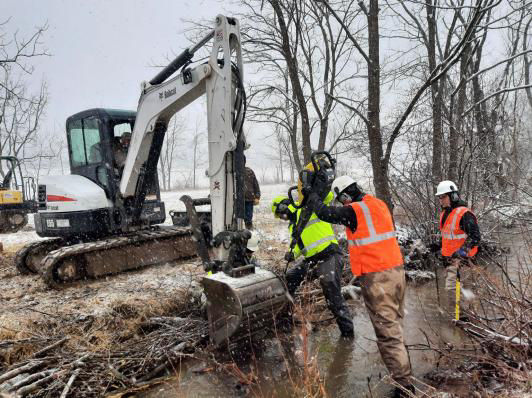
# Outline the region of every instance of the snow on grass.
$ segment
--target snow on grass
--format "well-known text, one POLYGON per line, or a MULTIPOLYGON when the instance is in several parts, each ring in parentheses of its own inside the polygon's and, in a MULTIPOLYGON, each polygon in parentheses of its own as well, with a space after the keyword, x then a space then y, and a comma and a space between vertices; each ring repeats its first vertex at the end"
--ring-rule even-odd
POLYGON ((41 240, 44 238, 40 238, 34 230, 29 231, 21 231, 14 233, 8 234, 4 234, 0 235, 0 242, 2 243, 4 250, 9 251, 14 251, 28 243, 39 240, 41 240))
MULTIPOLYGON (((271 211, 271 203, 274 197, 278 195, 286 195, 288 190, 289 184, 277 184, 273 185, 261 185, 262 194, 260 204, 254 208, 255 218, 258 223, 275 224, 280 226, 278 235, 276 227, 273 231, 268 227, 263 231, 259 224, 257 230, 261 240, 267 239, 284 241, 288 239, 287 224, 273 218, 271 211)), ((181 196, 188 195, 194 198, 204 198, 208 196, 209 192, 208 188, 193 190, 181 190, 162 192, 161 195, 162 200, 165 204, 167 215, 165 222, 166 225, 171 225, 172 221, 169 212, 172 210, 181 211, 185 211, 185 206, 180 200, 181 196)), ((15 250, 24 245, 31 242, 43 239, 38 236, 34 230, 34 226, 33 215, 30 215, 28 224, 24 230, 16 233, 0 235, 0 240, 7 251, 15 250)), ((207 210, 208 206, 198 208, 207 210)))

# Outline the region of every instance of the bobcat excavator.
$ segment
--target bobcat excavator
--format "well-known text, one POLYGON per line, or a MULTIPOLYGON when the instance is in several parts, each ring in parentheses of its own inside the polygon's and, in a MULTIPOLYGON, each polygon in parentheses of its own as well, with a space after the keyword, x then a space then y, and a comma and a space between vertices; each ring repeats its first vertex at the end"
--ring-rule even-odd
POLYGON ((69 117, 66 123, 71 175, 41 178, 38 187, 39 212, 35 215, 36 232, 41 236, 54 238, 31 244, 17 252, 16 267, 23 273, 40 273, 49 286, 56 287, 63 283, 110 274, 154 264, 174 261, 199 254, 208 273, 202 280, 206 296, 211 340, 217 345, 266 327, 286 303, 286 294, 282 282, 271 272, 255 266, 246 256, 245 245, 251 233, 244 229, 244 199, 243 195, 245 139, 242 128, 246 109, 239 27, 238 20, 220 15, 215 19, 215 28, 193 47, 187 49, 149 81, 142 84, 137 112, 108 109, 90 109, 69 117), (199 200, 184 197, 193 227, 157 226, 165 221, 165 207, 160 198, 157 176, 157 165, 166 130, 171 117, 206 93, 208 130, 210 198, 199 200), (211 204, 211 238, 207 237, 197 221, 196 204, 211 204), (114 147, 122 134, 132 134, 123 169, 118 163, 114 147), (212 48, 208 62, 192 67, 193 54, 212 39, 212 48), (179 69, 179 75, 170 78, 179 69))
POLYGON ((23 177, 19 160, 13 156, 0 156, 0 176, 2 177, 0 181, 0 233, 9 233, 16 232, 23 228, 28 222, 28 213, 32 213, 36 211, 36 205, 34 199, 35 185, 32 177, 23 177))

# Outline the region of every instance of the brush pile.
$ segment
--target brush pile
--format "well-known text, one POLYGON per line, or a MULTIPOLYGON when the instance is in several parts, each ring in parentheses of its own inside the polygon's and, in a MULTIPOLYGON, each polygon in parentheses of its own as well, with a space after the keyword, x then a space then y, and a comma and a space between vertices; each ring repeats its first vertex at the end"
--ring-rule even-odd
POLYGON ((447 385, 459 380, 467 380, 469 392, 479 392, 479 396, 520 397, 532 392, 532 310, 532 270, 529 263, 520 262, 510 267, 499 262, 494 257, 489 257, 488 269, 482 266, 471 270, 472 289, 474 296, 464 305, 463 316, 457 324, 468 336, 471 344, 466 344, 464 348, 450 347, 439 351, 441 357, 446 358, 450 364, 460 364, 443 380, 436 380, 439 384, 447 385))
POLYGON ((179 367, 180 360, 193 354, 198 347, 206 346, 208 342, 208 325, 198 312, 197 307, 192 306, 187 291, 176 292, 174 298, 137 307, 124 302, 115 304, 112 313, 102 317, 88 316, 53 316, 44 322, 33 325, 23 333, 26 338, 14 338, 14 333, 9 338, 5 330, 0 340, 0 392, 20 396, 43 397, 64 397, 68 396, 85 397, 103 396, 113 391, 126 390, 140 390, 157 384, 152 380, 168 371, 179 367))

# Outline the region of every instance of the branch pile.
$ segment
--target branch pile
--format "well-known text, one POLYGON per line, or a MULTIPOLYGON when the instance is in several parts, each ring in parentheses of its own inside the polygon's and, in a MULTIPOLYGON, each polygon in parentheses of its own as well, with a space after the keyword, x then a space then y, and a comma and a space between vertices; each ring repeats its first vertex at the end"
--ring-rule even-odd
POLYGON ((500 273, 495 274, 483 268, 473 269, 473 287, 476 297, 464 312, 466 318, 456 323, 474 341, 473 350, 454 350, 447 355, 459 359, 461 364, 456 370, 461 373, 460 378, 471 382, 471 391, 478 391, 491 396, 520 396, 526 391, 530 392, 532 376, 532 271, 527 264, 519 264, 516 269, 511 269, 497 262, 500 273))
MULTIPOLYGON (((208 340, 208 324, 193 310, 177 312, 174 306, 161 306, 165 315, 178 313, 182 316, 147 316, 138 309, 123 303, 116 306, 111 314, 102 318, 91 316, 63 316, 33 327, 27 338, 0 340, 0 393, 15 394, 15 396, 48 397, 52 396, 64 398, 68 396, 85 397, 103 396, 109 392, 125 389, 140 389, 154 384, 153 379, 178 366, 181 359, 192 355, 197 347, 206 345, 208 340), (21 358, 10 366, 13 358, 21 358)), ((158 313, 151 308, 150 314, 158 313)))

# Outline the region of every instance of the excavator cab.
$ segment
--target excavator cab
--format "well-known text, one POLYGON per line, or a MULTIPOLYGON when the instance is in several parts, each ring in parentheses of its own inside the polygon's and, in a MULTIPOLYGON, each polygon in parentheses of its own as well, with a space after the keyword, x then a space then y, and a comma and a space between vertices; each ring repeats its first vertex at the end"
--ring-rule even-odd
MULTIPOLYGON (((38 188, 39 212, 35 218, 36 232, 43 237, 59 237, 71 240, 85 241, 98 237, 108 236, 126 230, 131 224, 128 218, 133 211, 130 206, 122 201, 119 187, 128 149, 122 136, 131 135, 136 119, 136 112, 123 110, 95 108, 80 112, 69 117, 66 122, 67 137, 71 174, 60 179, 53 177, 42 177, 38 188)), ((157 174, 155 171, 147 179, 150 183, 140 210, 139 223, 146 225, 162 224, 165 219, 165 208, 160 196, 157 174)))
MULTIPOLYGON (((112 109, 91 109, 75 114, 67 119, 67 136, 71 170, 72 174, 83 176, 94 182, 103 188, 108 198, 114 201, 119 193, 119 186, 128 150, 128 144, 124 137, 131 137, 137 112, 112 109)), ((150 178, 152 182, 147 193, 147 201, 160 200, 157 173, 150 178)), ((156 221, 163 223, 164 219, 156 221)))
POLYGON ((35 212, 35 186, 33 178, 29 177, 23 177, 19 160, 13 156, 0 156, 0 233, 15 232, 24 227, 28 223, 28 218, 27 214, 35 212))

